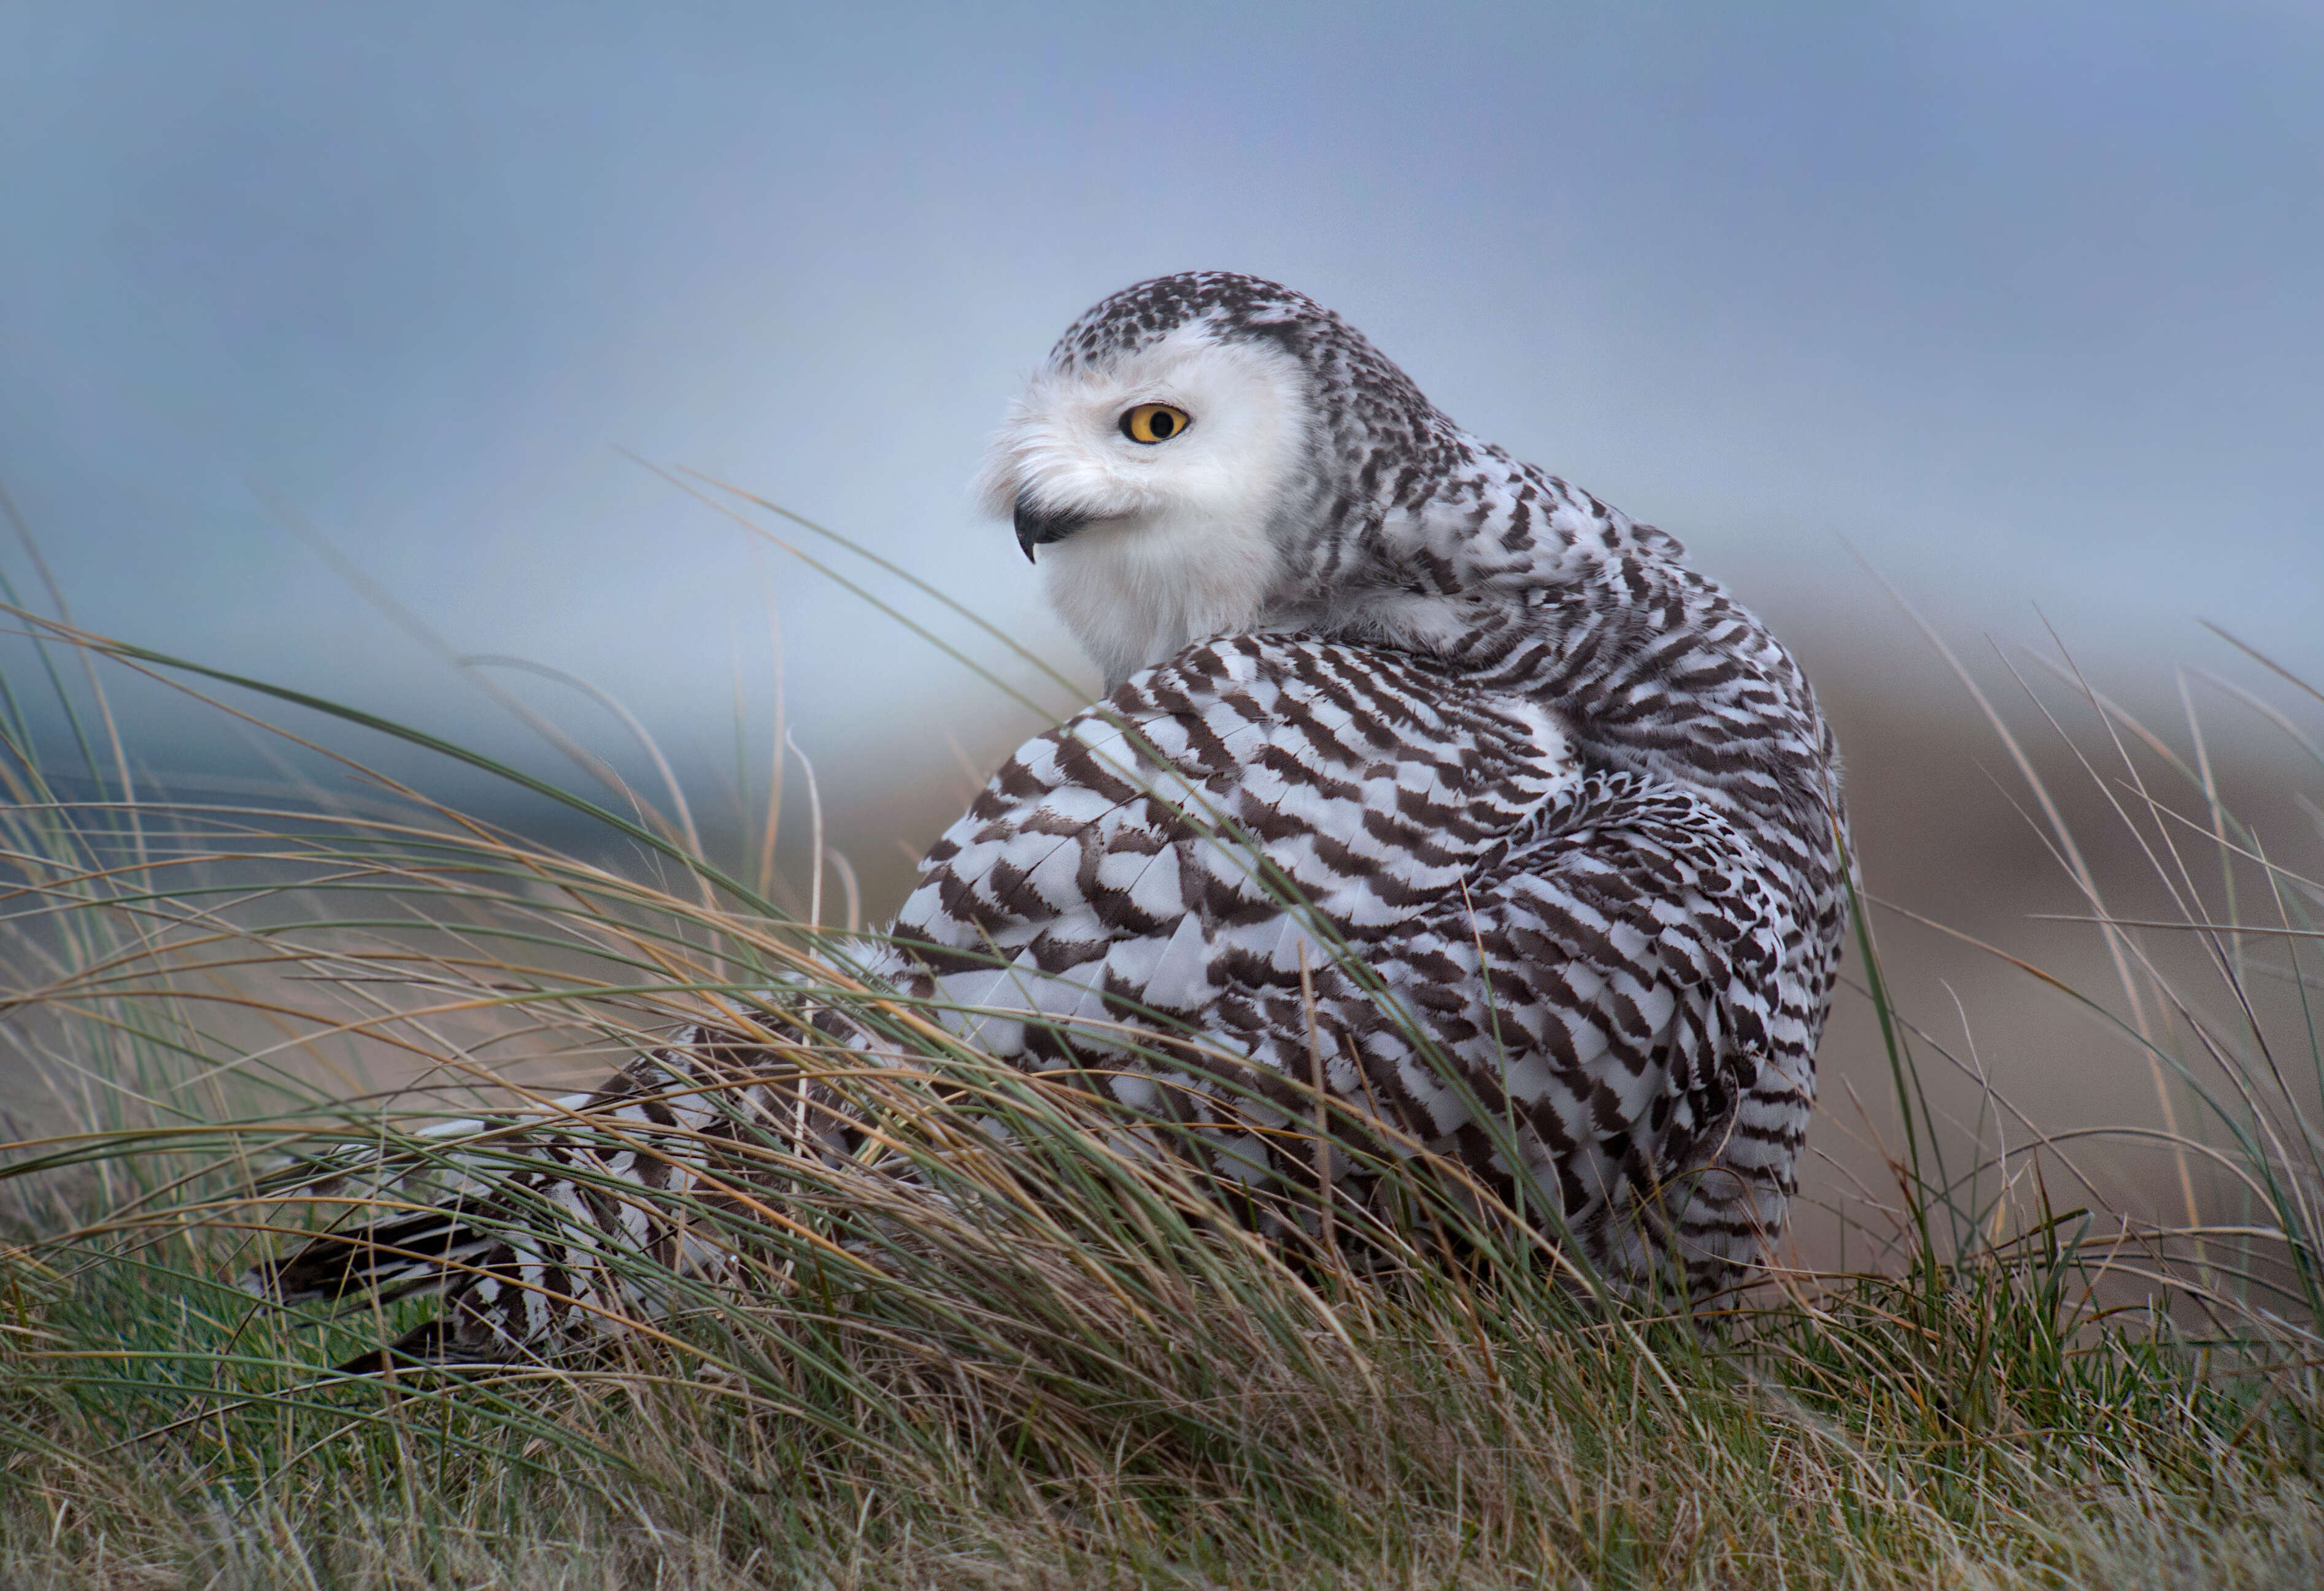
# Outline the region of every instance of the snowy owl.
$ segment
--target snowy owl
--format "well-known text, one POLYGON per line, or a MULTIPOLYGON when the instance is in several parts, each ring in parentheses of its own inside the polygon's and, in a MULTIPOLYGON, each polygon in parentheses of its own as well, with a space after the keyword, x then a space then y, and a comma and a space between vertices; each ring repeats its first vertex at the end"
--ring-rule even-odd
MULTIPOLYGON (((1086 1068, 1129 1110, 1184 1115, 1187 1097, 1234 1100, 1217 1159, 1225 1179, 1362 1208, 1369 1166, 1418 1146, 1462 1161, 1481 1184, 1549 1212, 1561 1243, 1619 1289, 1674 1276, 1699 1295, 1748 1273, 1781 1232, 1810 1112, 1845 913, 1845 839, 1835 742, 1793 657, 1667 536, 1459 428, 1347 321, 1293 291, 1241 274, 1205 272, 1148 280, 1104 300, 1071 325, 1011 409, 977 490, 1035 561, 1048 598, 1106 675, 1106 698, 1019 748, 936 846, 869 970, 986 1052, 1034 1070, 1086 1068), (1268 1126, 1307 1120, 1319 1082, 1341 1113, 1339 1153, 1268 1126)), ((478 1184, 391 1222, 324 1236, 252 1273, 253 1288, 284 1300, 438 1286, 449 1309, 402 1346, 419 1358, 507 1358, 594 1331, 614 1280, 567 1238, 530 1241, 522 1217, 478 1184)), ((538 1154, 525 1208, 562 1208, 610 1245, 686 1257, 647 1198, 605 1205, 564 1168, 657 1188, 692 1188, 737 1112, 687 1087, 715 1081, 770 1120, 793 1107, 780 1078, 753 1078, 750 1050, 702 1030, 636 1060, 576 1112, 621 1131, 611 1142, 497 1128, 500 1153, 538 1154)))

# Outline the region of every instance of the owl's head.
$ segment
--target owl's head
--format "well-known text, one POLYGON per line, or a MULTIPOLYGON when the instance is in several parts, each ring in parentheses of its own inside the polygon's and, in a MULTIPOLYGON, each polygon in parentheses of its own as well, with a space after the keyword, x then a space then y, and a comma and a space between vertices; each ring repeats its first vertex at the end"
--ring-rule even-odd
POLYGON ((1359 461, 1398 448, 1410 461, 1417 440, 1452 429, 1397 369, 1335 314, 1277 284, 1226 273, 1194 273, 1146 282, 1102 301, 1070 328, 1012 408, 976 488, 989 512, 1012 520, 1019 542, 1038 563, 1050 600, 1113 684, 1203 635, 1252 628, 1308 583, 1345 521, 1378 513, 1359 461))

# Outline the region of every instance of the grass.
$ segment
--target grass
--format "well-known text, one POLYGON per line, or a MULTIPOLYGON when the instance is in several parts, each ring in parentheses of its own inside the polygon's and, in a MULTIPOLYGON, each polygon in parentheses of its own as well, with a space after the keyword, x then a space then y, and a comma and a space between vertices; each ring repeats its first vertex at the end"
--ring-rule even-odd
MULTIPOLYGON (((943 1037, 918 1011, 856 986, 835 942, 791 911, 770 871, 777 799, 719 866, 676 800, 599 802, 393 725, 76 632, 17 607, 33 670, 0 684, 5 1034, 60 1103, 53 1124, 18 1126, 0 1164, 0 1584, 8 1586, 2311 1586, 2324 1582, 2315 1105, 2323 1054, 2309 1014, 2317 886, 2285 874, 2220 804, 2200 742, 2184 754, 2095 697, 2090 772, 2154 861, 2181 932, 2107 926, 2121 985, 2101 995, 2064 987, 2150 1066, 2174 1127, 2148 1148, 2190 1214, 2166 1226, 2107 1207, 2074 1141, 2040 1135, 1987 1087, 1972 1138, 1940 1132, 1924 1070, 1960 1065, 1893 1005, 1864 916, 1855 972, 1890 1047, 1891 1186, 1850 1207, 1860 1271, 1793 1273, 1692 1318, 1590 1302, 1524 1219, 1475 1220, 1481 1193, 1405 1168, 1406 1220, 1370 1234, 1371 1259, 1260 1243, 1220 1220, 1182 1164, 1125 1151, 1119 1119, 1061 1082, 1027 1079, 943 1037), (451 1376, 345 1377, 328 1369, 428 1312, 417 1300, 335 1315, 257 1309, 232 1281, 259 1253, 348 1207, 265 1182, 290 1152, 363 1141, 449 1175, 435 1118, 530 1103, 702 1018, 745 1026, 858 1101, 888 1161, 910 1161, 946 1198, 909 1198, 864 1161, 832 1161, 762 1135, 748 1198, 695 1201, 693 1235, 733 1261, 715 1286, 622 1256, 634 1328, 595 1356, 451 1376), (373 774, 364 796, 189 805, 134 788, 93 669, 100 661, 280 711, 288 708, 503 776, 598 827, 597 861, 529 840, 373 774), (869 1076, 758 1001, 776 979, 879 1022, 906 1060, 869 1076), (52 691, 76 736, 69 799, 35 754, 21 692, 52 691), (1005 1156, 975 1124, 996 1115, 1012 1128, 1005 1156)), ((2068 828, 2054 822, 2061 858, 2109 916, 2068 828)), ((334 1197, 393 1203, 398 1189, 374 1182, 334 1197)))

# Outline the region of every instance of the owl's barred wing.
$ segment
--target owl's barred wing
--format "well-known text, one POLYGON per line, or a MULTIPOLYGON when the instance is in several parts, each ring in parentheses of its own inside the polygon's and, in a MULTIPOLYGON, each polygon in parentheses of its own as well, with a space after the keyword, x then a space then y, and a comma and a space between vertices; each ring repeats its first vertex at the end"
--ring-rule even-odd
POLYGON ((896 927, 980 1045, 1038 1066, 1102 1060, 1126 1104, 1152 1105, 1148 1073, 1200 1088, 1206 1072, 1294 1115, 1317 1047, 1333 1091, 1408 1138, 1449 1152, 1556 1209, 1619 1274, 1645 1272, 1675 1234, 1713 1271, 1746 1254, 1779 1223, 1811 1087, 1806 1015, 1821 996, 1787 888, 1717 810, 1666 781, 1583 764, 1558 724, 1537 708, 1406 654, 1296 635, 1224 637, 1192 649, 1019 752, 936 848, 896 927), (1197 1034, 1211 1057, 1175 1069, 1155 1057, 1175 1030, 1197 1034), (1691 1174, 1677 1213, 1646 1208, 1691 1174), (1123 1028, 1156 1035, 1132 1056, 1123 1028))
MULTIPOLYGON (((1580 777, 1563 730, 1540 710, 1480 695, 1415 659, 1294 635, 1218 639, 1131 680, 1111 699, 1022 747, 931 853, 895 930, 962 1004, 1001 1006, 1023 994, 1028 1016, 1166 1014, 1210 1029, 1224 992, 1296 989, 1302 960, 1318 969, 1333 959, 1333 939, 1358 948, 1394 937, 1423 905, 1457 897, 1548 807, 1572 791, 1580 777)), ((980 1028, 986 1043, 1055 1055, 1056 1035, 1016 1031, 996 1019, 980 1028)))

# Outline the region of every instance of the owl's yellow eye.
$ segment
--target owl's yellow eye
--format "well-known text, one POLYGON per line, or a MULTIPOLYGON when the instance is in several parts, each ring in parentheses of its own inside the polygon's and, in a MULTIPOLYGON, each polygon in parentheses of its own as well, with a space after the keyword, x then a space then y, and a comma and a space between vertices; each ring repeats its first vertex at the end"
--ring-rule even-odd
POLYGON ((1191 423, 1191 417, 1183 410, 1163 403, 1147 403, 1133 407, 1121 416, 1119 425, 1122 434, 1132 441, 1143 444, 1154 444, 1167 440, 1182 433, 1191 423))

